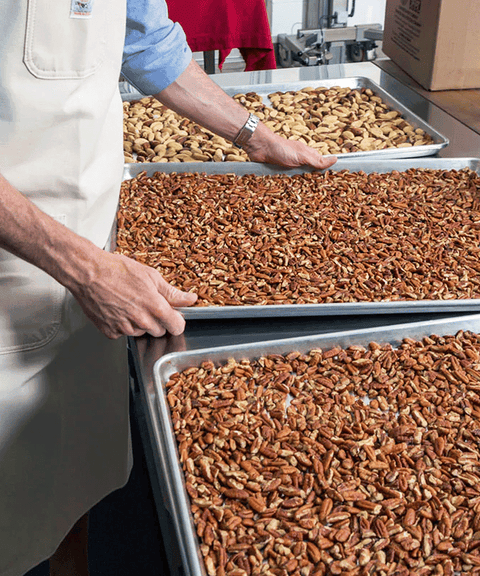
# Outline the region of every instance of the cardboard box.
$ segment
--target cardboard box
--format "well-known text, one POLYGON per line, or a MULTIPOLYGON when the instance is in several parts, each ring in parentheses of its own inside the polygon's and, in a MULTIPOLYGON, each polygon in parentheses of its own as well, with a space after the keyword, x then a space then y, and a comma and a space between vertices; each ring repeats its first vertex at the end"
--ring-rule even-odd
POLYGON ((480 88, 480 0, 387 0, 383 45, 382 49, 386 55, 427 90, 441 90, 475 88, 480 88))

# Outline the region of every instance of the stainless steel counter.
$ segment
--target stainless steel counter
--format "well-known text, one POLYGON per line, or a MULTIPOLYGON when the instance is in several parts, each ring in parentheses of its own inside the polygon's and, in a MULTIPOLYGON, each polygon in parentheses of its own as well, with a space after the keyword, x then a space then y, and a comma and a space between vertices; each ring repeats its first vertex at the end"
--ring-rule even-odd
POLYGON ((259 71, 244 73, 221 74, 212 76, 213 80, 224 88, 247 85, 262 84, 275 84, 287 82, 310 82, 319 80, 360 76, 370 78, 425 121, 430 124, 450 140, 450 145, 438 154, 443 157, 478 157, 480 153, 480 135, 476 133, 444 111, 424 98, 418 93, 396 79, 373 62, 365 62, 320 66, 316 67, 284 68, 268 71, 259 71))
MULTIPOLYGON (((184 334, 179 337, 168 336, 156 339, 148 337, 129 340, 132 371, 132 386, 135 412, 138 419, 144 443, 161 526, 165 539, 166 549, 170 551, 169 558, 172 574, 182 574, 177 542, 174 537, 171 521, 164 506, 165 488, 159 474, 158 457, 155 441, 158 412, 153 401, 153 365, 164 353, 208 347, 231 345, 362 328, 449 317, 454 314, 405 314, 322 317, 299 317, 223 320, 189 320, 184 334)), ((301 68, 294 68, 255 72, 212 75, 213 80, 223 87, 229 87, 290 82, 305 82, 326 79, 360 76, 368 77, 375 82, 450 140, 450 145, 438 152, 440 157, 480 157, 480 136, 457 120, 404 85, 374 64, 374 62, 301 68)), ((463 315, 456 312, 455 317, 463 315)))

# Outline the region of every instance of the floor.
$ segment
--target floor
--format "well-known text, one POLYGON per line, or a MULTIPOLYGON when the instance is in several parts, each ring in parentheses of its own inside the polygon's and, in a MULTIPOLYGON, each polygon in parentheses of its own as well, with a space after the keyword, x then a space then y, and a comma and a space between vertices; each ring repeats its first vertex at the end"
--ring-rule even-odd
MULTIPOLYGON (((93 508, 90 515, 89 560, 91 576, 168 576, 168 567, 166 562, 164 549, 155 510, 151 488, 146 470, 146 464, 136 423, 132 420, 132 440, 134 459, 134 465, 130 479, 125 487, 112 493, 93 508)), ((48 576, 48 564, 44 562, 30 571, 24 576, 48 576)))

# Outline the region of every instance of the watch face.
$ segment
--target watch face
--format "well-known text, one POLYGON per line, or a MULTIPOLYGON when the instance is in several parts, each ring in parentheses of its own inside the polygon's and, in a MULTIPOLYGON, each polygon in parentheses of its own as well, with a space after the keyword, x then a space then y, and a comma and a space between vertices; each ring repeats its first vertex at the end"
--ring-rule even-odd
POLYGON ((259 118, 256 116, 252 114, 251 114, 247 122, 247 125, 254 130, 257 126, 259 121, 259 118))
POLYGON ((245 124, 241 129, 238 134, 233 143, 238 147, 240 147, 248 141, 253 134, 259 122, 259 118, 253 114, 250 114, 249 118, 245 124))

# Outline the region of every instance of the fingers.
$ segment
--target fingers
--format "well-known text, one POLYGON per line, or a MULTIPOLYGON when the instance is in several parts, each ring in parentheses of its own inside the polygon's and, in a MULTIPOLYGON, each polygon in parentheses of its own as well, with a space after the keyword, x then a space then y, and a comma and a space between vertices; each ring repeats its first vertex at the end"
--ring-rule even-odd
POLYGON ((152 336, 156 338, 160 337, 166 334, 167 330, 161 325, 157 325, 159 326, 152 326, 147 330, 145 329, 141 329, 133 330, 130 336, 136 337, 140 337, 148 333, 152 336))
POLYGON ((196 294, 183 292, 167 283, 158 271, 135 261, 125 256, 101 251, 102 260, 99 269, 103 272, 96 275, 95 282, 79 285, 79 290, 71 290, 86 315, 105 336, 115 340, 123 335, 137 337, 147 333, 155 337, 163 336, 167 331, 173 335, 181 335, 185 328, 185 318, 174 308, 190 306, 197 300, 196 294))
POLYGON ((152 328, 150 325, 146 331, 153 336, 156 337, 164 335, 166 330, 173 335, 178 335, 182 334, 185 328, 185 319, 179 312, 173 309, 165 299, 163 299, 158 308, 154 312, 156 319, 156 323, 152 328))
POLYGON ((116 323, 106 324, 102 322, 98 322, 95 318, 90 318, 97 327, 107 338, 115 340, 124 336, 135 337, 139 337, 148 333, 149 334, 154 337, 160 337, 166 334, 166 328, 153 318, 146 319, 145 322, 139 321, 140 322, 126 321, 116 323))
POLYGON ((322 170, 326 169, 336 163, 337 159, 335 156, 322 156, 318 154, 307 162, 308 164, 314 168, 322 170))
POLYGON ((185 320, 182 314, 173 308, 191 306, 197 299, 197 294, 184 292, 168 283, 157 270, 143 265, 139 265, 141 274, 146 276, 150 281, 149 298, 142 303, 143 311, 137 311, 135 320, 132 322, 134 330, 133 336, 140 336, 147 333, 154 337, 159 337, 164 335, 167 331, 174 336, 182 334, 185 328, 185 320))
POLYGON ((160 296, 159 302, 155 303, 155 308, 153 312, 158 320, 158 326, 147 329, 148 333, 155 337, 162 336, 167 331, 173 335, 178 335, 182 334, 185 328, 185 321, 183 316, 173 308, 191 306, 197 299, 197 294, 184 292, 165 281, 161 274, 156 271, 152 270, 152 278, 160 296))
POLYGON ((195 293, 185 292, 178 289, 167 282, 164 279, 159 273, 156 279, 157 287, 160 293, 172 307, 184 307, 193 305, 197 301, 197 296, 195 293))
POLYGON ((154 337, 163 336, 167 331, 173 335, 181 335, 185 328, 185 320, 182 314, 173 308, 191 306, 197 299, 197 294, 184 292, 168 283, 157 270, 140 264, 135 264, 136 272, 142 275, 144 279, 148 278, 149 289, 146 293, 150 295, 140 305, 144 311, 137 310, 133 323, 134 333, 128 335, 139 336, 147 333, 154 337))
POLYGON ((334 155, 322 156, 318 151, 304 143, 297 141, 286 141, 282 138, 282 148, 271 155, 270 162, 293 168, 301 166, 309 166, 317 170, 323 170, 328 168, 334 164, 338 160, 334 155))
POLYGON ((104 332, 108 338, 116 339, 122 336, 136 337, 140 337, 148 334, 156 338, 164 336, 168 330, 173 334, 180 334, 184 331, 185 325, 185 321, 182 315, 174 311, 163 301, 160 306, 150 313, 146 312, 129 321, 119 322, 113 329, 107 328, 104 332), (169 315, 170 311, 174 314, 169 315))
POLYGON ((325 156, 321 155, 318 151, 305 144, 296 141, 297 149, 297 165, 307 165, 320 170, 326 169, 336 163, 337 159, 336 157, 331 155, 325 156))

